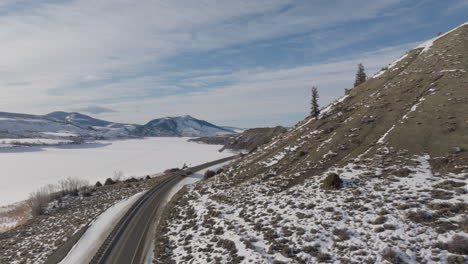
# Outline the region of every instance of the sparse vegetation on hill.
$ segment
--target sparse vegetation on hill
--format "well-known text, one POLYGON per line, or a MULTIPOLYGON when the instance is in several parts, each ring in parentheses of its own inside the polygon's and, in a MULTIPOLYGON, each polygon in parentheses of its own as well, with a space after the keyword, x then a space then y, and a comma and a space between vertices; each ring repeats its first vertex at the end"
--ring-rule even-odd
POLYGON ((466 45, 468 38, 468 24, 411 51, 379 73, 352 89, 343 97, 322 110, 317 119, 309 117, 244 157, 221 173, 188 189, 173 212, 161 236, 165 243, 156 247, 158 254, 155 263, 179 262, 195 259, 199 262, 217 261, 222 262, 283 263, 463 263, 468 261, 466 254, 466 232, 468 165, 468 139, 468 121, 468 91, 466 87, 468 60, 466 45), (341 187, 338 192, 322 189, 324 179, 331 174, 330 186, 341 187), (233 241, 236 251, 222 246, 225 239, 233 241))

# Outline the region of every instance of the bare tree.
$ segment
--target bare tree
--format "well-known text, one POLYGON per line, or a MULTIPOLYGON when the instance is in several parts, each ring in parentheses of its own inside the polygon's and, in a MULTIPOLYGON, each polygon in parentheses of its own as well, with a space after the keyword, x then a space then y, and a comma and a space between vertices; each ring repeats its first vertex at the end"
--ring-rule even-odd
POLYGON ((31 213, 33 216, 37 216, 43 214, 46 207, 51 199, 50 194, 47 189, 43 188, 40 189, 30 194, 29 202, 31 209, 31 213))
POLYGON ((114 171, 113 177, 112 179, 116 182, 120 182, 124 176, 124 175, 123 171, 119 171, 121 170, 118 171, 114 171))
POLYGON ((312 94, 311 105, 311 116, 315 118, 317 118, 320 112, 319 106, 318 103, 318 97, 319 99, 318 91, 317 87, 313 86, 311 90, 312 94))
POLYGON ((61 195, 58 191, 58 187, 55 185, 50 185, 52 184, 48 185, 47 185, 40 188, 36 191, 30 194, 29 200, 28 201, 31 208, 31 214, 34 216, 42 215, 47 207, 50 201, 56 199, 61 195))
POLYGON ((50 184, 42 187, 35 191, 30 194, 29 201, 29 205, 31 208, 31 212, 33 216, 37 216, 43 214, 51 201, 59 199, 64 196, 67 195, 77 196, 80 191, 88 191, 87 189, 89 185, 88 181, 77 178, 72 178, 70 177, 66 179, 60 180, 58 185, 50 184))
POLYGON ((73 178, 69 177, 69 178, 62 180, 59 181, 60 188, 63 195, 67 195, 69 194, 74 196, 78 196, 79 190, 89 185, 88 181, 77 178, 73 178))
POLYGON ((358 72, 357 70, 354 86, 355 87, 365 82, 367 78, 364 68, 363 64, 361 63, 359 63, 358 66, 358 72))

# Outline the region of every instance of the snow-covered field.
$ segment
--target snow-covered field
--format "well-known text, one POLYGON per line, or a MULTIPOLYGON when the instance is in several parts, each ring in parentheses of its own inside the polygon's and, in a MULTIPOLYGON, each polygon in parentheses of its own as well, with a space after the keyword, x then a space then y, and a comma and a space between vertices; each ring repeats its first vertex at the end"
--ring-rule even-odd
POLYGON ((123 171, 124 177, 139 176, 156 173, 172 167, 180 167, 185 163, 194 165, 233 155, 229 153, 218 153, 220 146, 200 144, 187 142, 187 138, 161 138, 154 138, 136 139, 116 141, 101 141, 95 144, 71 145, 38 149, 33 148, 17 148, 13 151, 0 153, 0 179, 2 183, 0 187, 0 206, 10 204, 28 198, 29 194, 42 186, 49 184, 55 184, 62 179, 69 177, 77 177, 81 179, 89 180, 93 185, 95 181, 102 181, 109 177, 113 177, 115 171, 123 171))

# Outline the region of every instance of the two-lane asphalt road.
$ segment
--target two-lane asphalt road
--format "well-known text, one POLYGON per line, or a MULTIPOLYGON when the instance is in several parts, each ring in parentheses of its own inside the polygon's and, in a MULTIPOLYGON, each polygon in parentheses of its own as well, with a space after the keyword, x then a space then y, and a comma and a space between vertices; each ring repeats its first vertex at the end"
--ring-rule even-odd
POLYGON ((154 222, 159 211, 163 209, 165 198, 173 187, 185 177, 181 176, 186 172, 196 172, 233 159, 237 156, 233 156, 189 168, 184 171, 179 172, 154 187, 145 193, 129 210, 114 228, 112 232, 98 251, 91 262, 93 264, 95 263, 129 264, 143 263, 145 257, 144 252, 146 242, 153 238, 146 237, 150 232, 150 228, 154 222))

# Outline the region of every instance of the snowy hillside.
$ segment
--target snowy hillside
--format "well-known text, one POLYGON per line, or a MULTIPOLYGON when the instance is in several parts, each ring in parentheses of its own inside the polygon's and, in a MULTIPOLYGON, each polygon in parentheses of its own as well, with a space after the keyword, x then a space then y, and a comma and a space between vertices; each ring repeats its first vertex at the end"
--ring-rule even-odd
POLYGON ((466 84, 468 77, 468 25, 465 24, 425 45, 410 51, 384 71, 351 90, 348 94, 322 110, 318 119, 309 117, 217 175, 186 190, 163 224, 163 235, 156 237, 155 263, 185 262, 256 263, 468 263, 468 121, 468 92, 466 84))
POLYGON ((220 127, 219 127, 208 122, 194 118, 188 115, 180 117, 167 117, 153 120, 146 124, 142 126, 136 128, 132 133, 133 135, 142 136, 173 136, 192 137, 209 136, 227 134, 232 134, 236 132, 220 127))
POLYGON ((56 133, 63 133, 62 135, 72 136, 77 135, 85 135, 90 134, 90 131, 76 126, 71 124, 61 123, 41 118, 37 116, 17 115, 0 113, 0 135, 3 137, 47 137, 49 132, 56 133))
POLYGON ((44 116, 48 119, 61 122, 72 124, 76 126, 83 127, 91 127, 95 126, 100 127, 104 127, 109 126, 114 124, 114 123, 106 121, 93 118, 89 116, 74 112, 71 113, 58 111, 57 112, 53 112, 46 115, 44 116))

